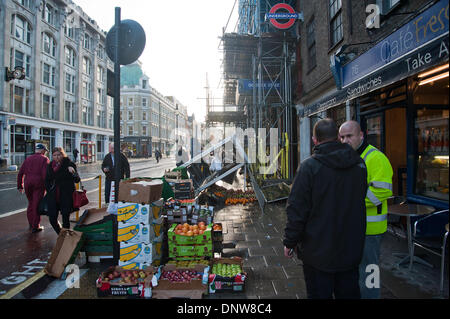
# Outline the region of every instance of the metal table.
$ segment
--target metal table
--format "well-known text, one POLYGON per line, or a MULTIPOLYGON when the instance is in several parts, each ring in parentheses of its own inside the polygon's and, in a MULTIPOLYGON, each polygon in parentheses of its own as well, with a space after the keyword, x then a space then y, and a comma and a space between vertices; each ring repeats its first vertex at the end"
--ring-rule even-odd
POLYGON ((388 214, 406 217, 407 223, 407 234, 408 250, 408 254, 400 253, 402 254, 393 254, 403 259, 397 263, 397 266, 404 263, 409 259, 409 269, 411 269, 414 261, 428 266, 433 267, 432 265, 422 259, 418 257, 413 255, 413 243, 411 225, 411 217, 423 216, 431 213, 436 210, 433 207, 425 205, 408 203, 399 203, 401 204, 388 205, 388 214))

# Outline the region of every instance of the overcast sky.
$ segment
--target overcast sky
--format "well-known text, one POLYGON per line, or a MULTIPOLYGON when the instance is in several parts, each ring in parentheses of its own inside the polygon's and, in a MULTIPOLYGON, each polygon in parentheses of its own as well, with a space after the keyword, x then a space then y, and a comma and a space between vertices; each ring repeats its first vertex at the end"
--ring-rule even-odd
MULTIPOLYGON (((115 7, 120 7, 122 20, 129 19, 134 20, 141 24, 146 34, 146 46, 143 53, 139 59, 143 64, 144 72, 149 76, 151 86, 166 96, 174 96, 182 103, 188 107, 188 115, 195 113, 196 119, 203 121, 206 112, 205 95, 206 73, 208 73, 209 84, 214 98, 222 98, 221 67, 223 53, 219 50, 220 38, 223 29, 226 25, 231 13, 233 14, 225 32, 231 32, 235 30, 238 2, 232 12, 236 0, 172 0, 168 1, 158 0, 72 0, 78 5, 105 31, 109 31, 114 24, 115 7)), ((221 104, 221 100, 214 100, 216 104, 221 104)))

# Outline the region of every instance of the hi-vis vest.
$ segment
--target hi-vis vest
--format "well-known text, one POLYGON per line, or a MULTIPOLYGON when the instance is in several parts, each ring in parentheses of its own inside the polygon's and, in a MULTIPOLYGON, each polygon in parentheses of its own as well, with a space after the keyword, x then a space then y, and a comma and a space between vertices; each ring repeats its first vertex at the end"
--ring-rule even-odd
POLYGON ((387 229, 387 198, 391 197, 393 193, 392 188, 392 180, 393 172, 392 167, 387 157, 383 153, 370 144, 361 155, 367 167, 368 189, 365 200, 367 221, 366 231, 366 235, 374 235, 383 234, 387 229))

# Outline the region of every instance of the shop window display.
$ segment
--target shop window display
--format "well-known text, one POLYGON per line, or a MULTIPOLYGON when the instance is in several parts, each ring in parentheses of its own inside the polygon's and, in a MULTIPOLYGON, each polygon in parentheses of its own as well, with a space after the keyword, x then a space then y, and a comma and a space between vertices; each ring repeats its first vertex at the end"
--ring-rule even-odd
POLYGON ((417 146, 416 175, 415 194, 447 201, 449 200, 449 109, 424 108, 417 110, 415 122, 415 129, 417 146))

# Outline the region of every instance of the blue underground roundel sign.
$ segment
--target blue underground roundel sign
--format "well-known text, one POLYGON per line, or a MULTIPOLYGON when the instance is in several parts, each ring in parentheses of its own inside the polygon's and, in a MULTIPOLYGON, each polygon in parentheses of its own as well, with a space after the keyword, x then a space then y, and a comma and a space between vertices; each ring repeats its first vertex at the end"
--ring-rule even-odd
POLYGON ((283 3, 279 3, 274 5, 266 16, 270 21, 272 25, 279 29, 287 29, 293 26, 298 18, 299 18, 299 14, 295 12, 295 10, 289 4, 283 3), (278 22, 277 19, 287 19, 288 21, 284 23, 278 22))

